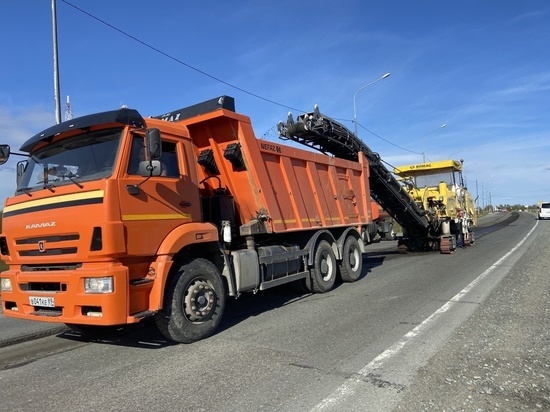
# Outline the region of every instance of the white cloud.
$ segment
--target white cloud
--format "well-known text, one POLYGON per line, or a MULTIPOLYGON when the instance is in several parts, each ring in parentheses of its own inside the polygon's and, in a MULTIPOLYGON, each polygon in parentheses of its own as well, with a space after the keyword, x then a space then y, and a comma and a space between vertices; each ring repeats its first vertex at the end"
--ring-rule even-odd
MULTIPOLYGON (((35 134, 52 125, 55 119, 52 110, 46 110, 42 107, 29 107, 25 109, 15 110, 5 106, 0 106, 0 144, 9 144, 12 152, 17 152, 23 143, 35 134)), ((0 196, 1 202, 0 207, 3 208, 4 200, 8 197, 13 195, 16 187, 16 163, 24 158, 16 155, 12 155, 6 164, 0 166, 0 196)))

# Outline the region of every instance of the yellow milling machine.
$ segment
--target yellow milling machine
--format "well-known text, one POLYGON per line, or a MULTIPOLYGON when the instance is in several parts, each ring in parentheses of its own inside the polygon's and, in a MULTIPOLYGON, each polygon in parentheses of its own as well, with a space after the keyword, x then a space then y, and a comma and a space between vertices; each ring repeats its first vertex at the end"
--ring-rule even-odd
MULTIPOLYGON (((395 167, 393 171, 399 178, 405 189, 414 202, 425 212, 430 223, 433 234, 440 237, 440 248, 442 253, 448 253, 458 246, 469 246, 475 241, 473 229, 477 224, 477 212, 474 198, 465 186, 462 173, 463 161, 451 160, 439 161, 395 167)), ((400 245, 400 251, 411 249, 411 245, 400 245)))

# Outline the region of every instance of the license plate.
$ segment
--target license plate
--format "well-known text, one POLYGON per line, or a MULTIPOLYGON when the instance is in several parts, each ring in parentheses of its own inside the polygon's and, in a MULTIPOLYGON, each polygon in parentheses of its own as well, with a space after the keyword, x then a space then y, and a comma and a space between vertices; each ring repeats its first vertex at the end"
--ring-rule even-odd
POLYGON ((34 306, 45 307, 55 307, 54 297, 29 297, 29 299, 30 305, 34 306))

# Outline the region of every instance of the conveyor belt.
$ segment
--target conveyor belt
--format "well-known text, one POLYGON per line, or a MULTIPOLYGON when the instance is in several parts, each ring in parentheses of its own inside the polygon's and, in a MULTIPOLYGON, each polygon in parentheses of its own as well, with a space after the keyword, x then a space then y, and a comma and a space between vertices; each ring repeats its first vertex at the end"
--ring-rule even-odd
POLYGON ((371 197, 403 227, 405 233, 419 237, 428 236, 430 225, 425 213, 413 200, 395 178, 382 163, 378 154, 373 151, 347 128, 333 119, 320 114, 316 105, 314 111, 298 116, 296 122, 290 113, 286 123, 279 122, 278 129, 281 138, 289 139, 329 155, 354 161, 358 161, 358 153, 362 151, 369 161, 371 197))

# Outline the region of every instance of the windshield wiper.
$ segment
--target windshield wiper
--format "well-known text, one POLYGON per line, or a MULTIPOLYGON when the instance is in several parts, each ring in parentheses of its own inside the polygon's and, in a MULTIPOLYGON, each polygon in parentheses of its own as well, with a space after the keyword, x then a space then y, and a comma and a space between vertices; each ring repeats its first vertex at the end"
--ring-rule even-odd
POLYGON ((46 189, 47 189, 53 193, 56 192, 52 189, 56 186, 52 183, 49 183, 53 181, 54 180, 50 180, 46 179, 46 180, 36 182, 39 184, 43 184, 43 188, 46 189))
POLYGON ((69 172, 64 174, 58 175, 56 176, 63 178, 67 178, 76 185, 80 188, 82 189, 84 186, 74 179, 77 178, 81 178, 81 176, 77 174, 73 174, 70 170, 69 172))
POLYGON ((32 197, 31 191, 30 188, 26 187, 19 187, 21 188, 17 188, 16 192, 22 192, 26 194, 30 197, 32 197))

